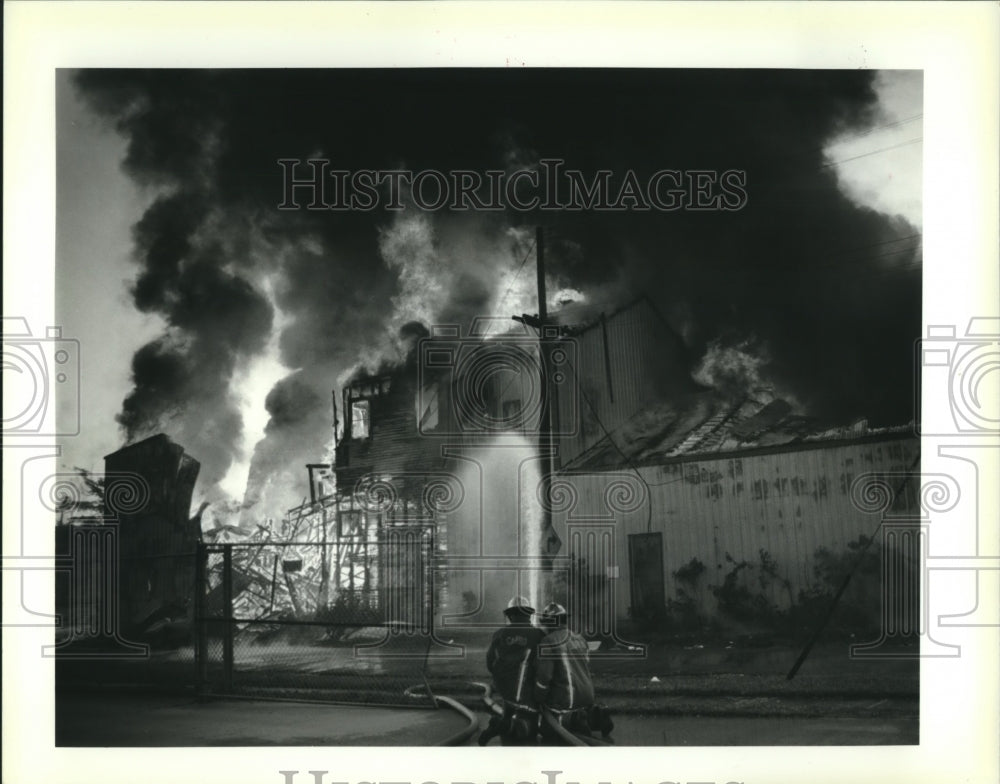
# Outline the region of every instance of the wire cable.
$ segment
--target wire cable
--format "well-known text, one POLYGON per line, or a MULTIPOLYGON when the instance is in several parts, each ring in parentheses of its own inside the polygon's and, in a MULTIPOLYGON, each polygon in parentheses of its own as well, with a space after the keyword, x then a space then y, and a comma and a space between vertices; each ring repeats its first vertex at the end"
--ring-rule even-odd
POLYGON ((499 302, 496 309, 496 313, 502 311, 505 302, 532 252, 535 249, 536 241, 534 238, 530 244, 529 248, 517 269, 514 276, 509 285, 504 295, 499 302))
POLYGON ((832 138, 824 145, 814 149, 821 150, 828 149, 831 147, 840 145, 847 142, 866 137, 881 130, 897 127, 923 118, 924 114, 920 113, 903 119, 873 127, 861 132, 832 138))
POLYGON ((840 600, 874 540, 878 531, 883 525, 889 511, 908 482, 915 476, 919 479, 920 474, 913 474, 914 469, 919 466, 921 455, 918 447, 915 456, 905 474, 903 479, 894 490, 888 505, 884 508, 877 526, 858 553, 850 569, 842 581, 825 614, 786 676, 786 680, 793 679, 832 618, 840 600))
POLYGON ((827 168, 851 161, 867 157, 884 152, 900 148, 923 141, 923 137, 909 140, 899 143, 850 157, 820 165, 819 169, 827 168))

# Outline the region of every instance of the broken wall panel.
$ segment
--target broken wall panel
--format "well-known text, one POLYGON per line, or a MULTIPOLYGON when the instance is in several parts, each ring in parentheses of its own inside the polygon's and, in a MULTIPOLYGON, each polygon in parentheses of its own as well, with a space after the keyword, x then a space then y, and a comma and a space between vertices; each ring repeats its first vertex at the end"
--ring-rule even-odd
POLYGON ((605 315, 573 332, 568 339, 575 343, 575 355, 567 382, 556 385, 559 415, 564 420, 558 429, 565 434, 560 440, 560 464, 566 465, 604 438, 607 430, 613 432, 653 402, 664 397, 676 398, 696 388, 691 381, 682 342, 646 298, 605 315))
POLYGON ((126 629, 137 627, 163 607, 190 608, 194 590, 195 554, 200 537, 200 525, 190 517, 191 500, 200 465, 165 435, 159 434, 123 448, 105 457, 105 470, 108 481, 105 500, 109 512, 119 523, 119 558, 121 573, 119 605, 120 616, 126 629), (124 485, 117 490, 124 495, 116 500, 115 476, 126 477, 131 474, 139 477, 144 500, 131 499, 124 485))

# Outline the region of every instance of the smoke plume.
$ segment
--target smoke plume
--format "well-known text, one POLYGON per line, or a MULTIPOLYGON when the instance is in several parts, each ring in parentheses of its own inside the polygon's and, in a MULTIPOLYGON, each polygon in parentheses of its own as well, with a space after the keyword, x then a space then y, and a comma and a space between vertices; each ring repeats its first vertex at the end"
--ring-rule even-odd
MULTIPOLYGON (((912 346, 920 328, 920 253, 918 231, 901 217, 880 214, 843 196, 823 148, 834 136, 881 123, 872 74, 863 71, 529 70, 385 70, 281 71, 83 71, 75 84, 95 112, 108 119, 128 141, 125 171, 160 194, 135 229, 135 306, 164 317, 165 333, 134 355, 134 384, 119 418, 128 439, 163 428, 199 458, 212 482, 250 447, 241 443, 241 415, 230 386, 237 371, 263 350, 275 328, 274 308, 284 315, 277 346, 289 375, 265 396, 271 423, 253 454, 248 502, 262 515, 276 515, 308 494, 304 465, 326 455, 331 436, 330 392, 352 372, 394 358, 400 327, 411 321, 467 324, 474 316, 534 313, 533 226, 544 224, 549 287, 595 303, 616 303, 641 294, 649 296, 683 336, 692 354, 717 367, 720 347, 764 354, 738 366, 756 372, 761 388, 779 389, 805 412, 837 421, 865 416, 874 424, 905 422, 911 416, 912 346), (662 169, 746 172, 747 203, 738 211, 420 211, 410 202, 403 211, 278 210, 284 181, 279 158, 329 157, 332 169, 479 171, 535 168, 547 157, 590 175, 604 169, 646 177, 662 169)), ((729 373, 719 384, 747 382, 729 373)))

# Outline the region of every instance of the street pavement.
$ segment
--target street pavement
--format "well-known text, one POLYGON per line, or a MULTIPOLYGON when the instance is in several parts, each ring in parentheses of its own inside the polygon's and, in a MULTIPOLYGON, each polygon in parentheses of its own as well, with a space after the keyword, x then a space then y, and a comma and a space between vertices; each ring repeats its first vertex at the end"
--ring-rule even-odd
MULTIPOLYGON (((398 708, 334 705, 315 703, 224 699, 205 701, 179 695, 90 692, 61 694, 56 717, 56 745, 66 747, 222 747, 295 746, 432 746, 462 731, 468 722, 461 715, 448 709, 398 708)), ((854 717, 680 716, 631 714, 616 717, 613 738, 618 746, 698 746, 893 745, 916 744, 920 740, 916 717, 854 717)), ((486 715, 480 715, 480 724, 485 725, 486 715)))
POLYGON ((61 694, 57 701, 55 742, 57 746, 82 747, 305 746, 430 746, 460 732, 469 722, 455 711, 440 709, 394 708, 279 701, 217 699, 202 701, 190 696, 157 693, 80 691, 61 694))
MULTIPOLYGON (((359 655, 353 648, 310 645, 236 646, 235 690, 245 697, 311 699, 314 703, 195 698, 193 661, 189 651, 162 652, 138 663, 60 662, 57 668, 57 742, 63 745, 105 746, 224 745, 434 745, 462 730, 467 720, 451 710, 433 710, 425 689, 454 698, 484 716, 481 698, 487 637, 466 639, 462 656, 441 648, 425 659, 418 656, 427 647, 410 643, 412 656, 400 656, 401 650, 389 646, 359 655), (351 705, 315 704, 316 700, 355 703, 351 705)), ((816 647, 794 679, 785 676, 800 651, 792 645, 719 644, 653 645, 640 653, 626 649, 593 652, 592 667, 598 698, 615 712, 617 743, 624 745, 866 745, 918 743, 919 661, 905 646, 882 659, 853 659, 845 642, 828 642, 816 647)))

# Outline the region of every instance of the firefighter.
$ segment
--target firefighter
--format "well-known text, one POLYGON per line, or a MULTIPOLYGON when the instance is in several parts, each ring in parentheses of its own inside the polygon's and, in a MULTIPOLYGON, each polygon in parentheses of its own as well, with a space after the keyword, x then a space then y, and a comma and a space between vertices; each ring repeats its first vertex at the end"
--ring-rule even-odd
POLYGON ((509 601, 504 612, 507 623, 494 633, 487 654, 487 667, 493 677, 494 687, 504 700, 504 713, 490 722, 490 726, 480 735, 479 744, 486 745, 493 736, 500 735, 502 745, 530 745, 536 743, 539 715, 534 699, 533 690, 538 645, 545 632, 532 623, 535 611, 524 597, 516 596, 509 601))
MULTIPOLYGON (((589 666, 589 648, 584 638, 569 628, 567 611, 562 605, 552 602, 543 610, 542 624, 548 631, 539 644, 534 693, 537 704, 549 710, 564 728, 575 733, 589 735, 592 729, 601 731, 606 738, 614 728, 606 709, 595 704, 595 694, 589 666)), ((542 724, 543 733, 548 737, 552 736, 542 724)))

